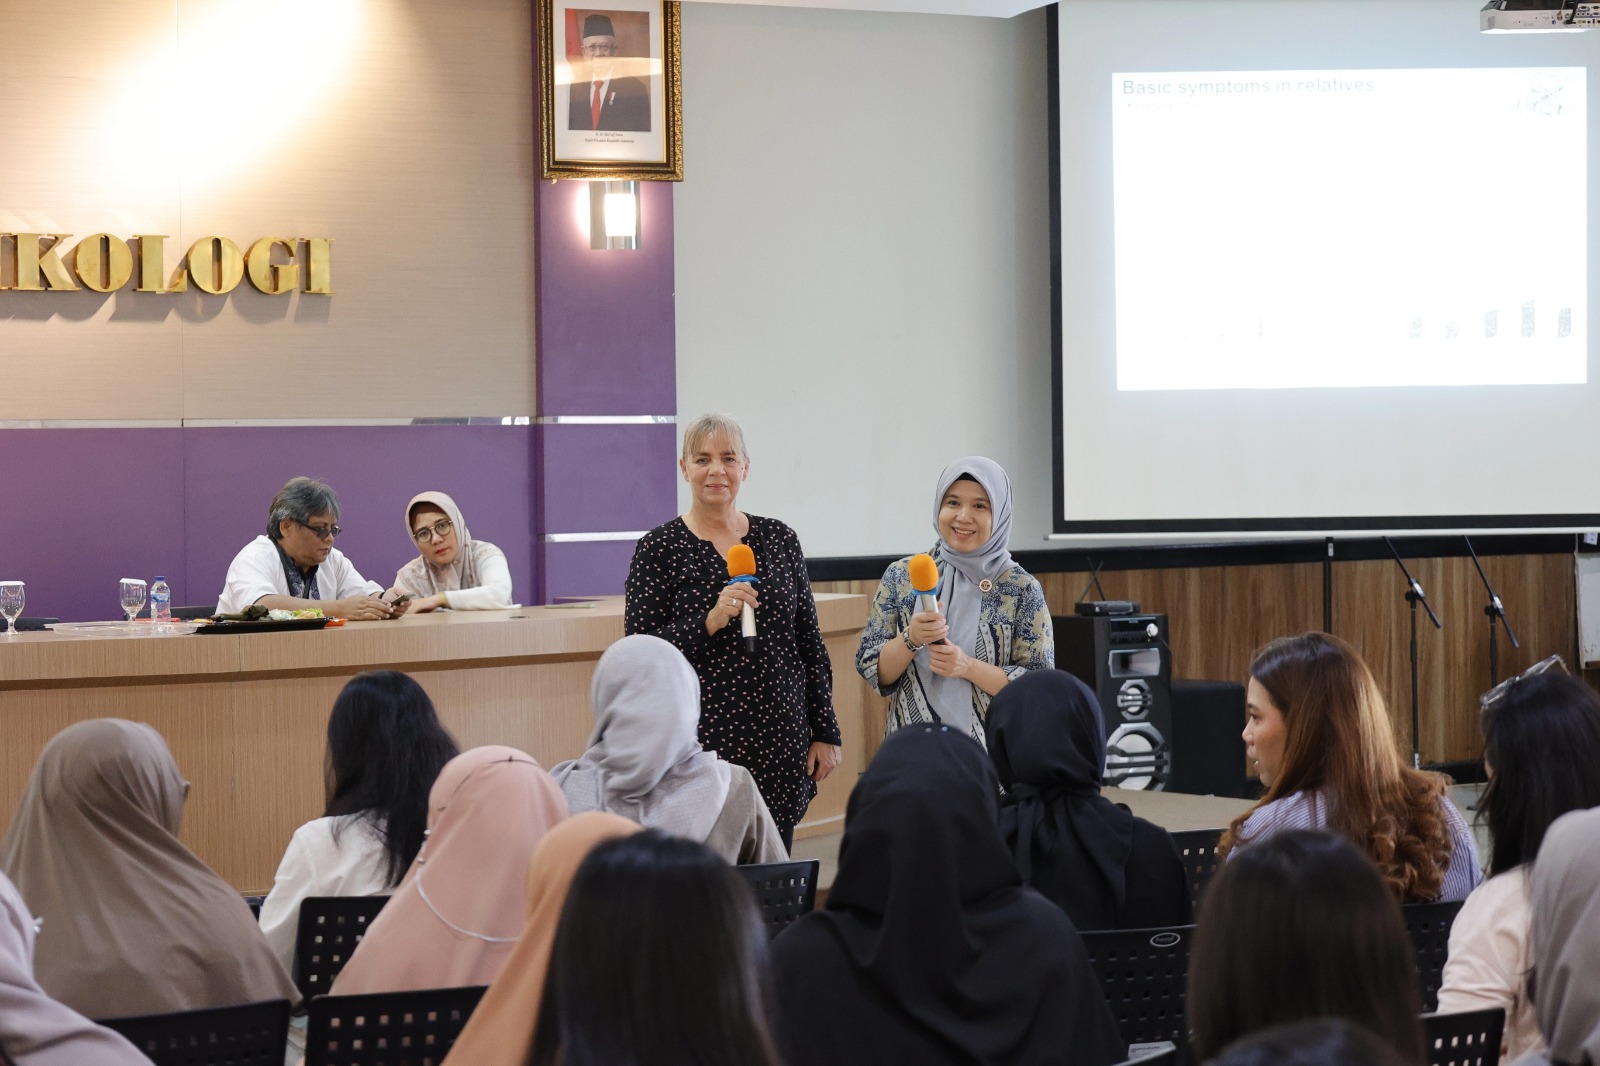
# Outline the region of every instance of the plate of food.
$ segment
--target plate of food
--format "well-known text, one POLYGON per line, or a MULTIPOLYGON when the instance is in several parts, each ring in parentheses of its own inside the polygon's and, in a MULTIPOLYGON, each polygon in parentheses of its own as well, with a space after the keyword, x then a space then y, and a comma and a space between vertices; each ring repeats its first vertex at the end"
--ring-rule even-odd
POLYGON ((343 625, 344 619, 326 617, 320 608, 291 611, 264 608, 257 605, 252 605, 241 612, 217 615, 205 621, 195 632, 200 635, 251 632, 316 630, 331 626, 343 625))

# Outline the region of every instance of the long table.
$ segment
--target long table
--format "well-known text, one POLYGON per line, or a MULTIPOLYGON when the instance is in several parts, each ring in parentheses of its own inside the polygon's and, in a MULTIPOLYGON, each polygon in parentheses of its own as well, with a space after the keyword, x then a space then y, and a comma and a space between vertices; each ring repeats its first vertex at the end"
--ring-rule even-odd
MULTIPOLYGON (((490 612, 440 612, 313 631, 212 635, 25 633, 0 640, 0 818, 8 825, 38 754, 49 739, 73 721, 118 716, 148 723, 162 733, 191 786, 181 838, 228 881, 246 893, 269 888, 283 848, 295 828, 322 811, 325 734, 328 713, 339 690, 354 674, 373 669, 405 670, 424 686, 461 747, 503 743, 527 751, 547 767, 582 753, 591 728, 590 679, 600 653, 623 634, 621 598, 606 598, 585 606, 532 607, 490 612)), ((845 761, 823 785, 796 837, 838 830, 850 790, 865 762, 867 689, 852 670, 855 647, 866 619, 867 598, 859 595, 818 594, 820 624, 834 667, 836 709, 844 736, 845 761)))

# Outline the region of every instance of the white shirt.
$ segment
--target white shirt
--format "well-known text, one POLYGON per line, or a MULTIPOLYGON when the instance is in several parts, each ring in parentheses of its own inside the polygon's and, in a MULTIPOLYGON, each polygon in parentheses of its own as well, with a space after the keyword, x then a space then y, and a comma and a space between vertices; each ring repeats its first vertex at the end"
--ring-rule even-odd
POLYGON ((1470 894, 1451 927, 1448 956, 1438 997, 1438 1012, 1451 1013, 1499 1007, 1507 1010, 1501 1055, 1506 1062, 1545 1047, 1528 990, 1528 975, 1533 965, 1527 866, 1521 865, 1491 878, 1470 894))
POLYGON ((356 815, 320 818, 302 825, 294 834, 277 869, 274 886, 262 904, 259 925, 272 950, 291 974, 299 911, 304 898, 315 896, 368 896, 389 893, 393 887, 386 882, 387 858, 380 835, 370 820, 356 815), (337 844, 334 839, 334 826, 340 826, 337 844))
MULTIPOLYGON (((217 613, 236 613, 267 595, 290 595, 279 549, 267 536, 261 534, 244 547, 234 558, 228 569, 225 586, 217 605, 217 613)), ((326 560, 319 564, 316 576, 321 600, 330 601, 363 594, 381 594, 383 590, 377 583, 366 580, 337 549, 333 549, 326 560)))

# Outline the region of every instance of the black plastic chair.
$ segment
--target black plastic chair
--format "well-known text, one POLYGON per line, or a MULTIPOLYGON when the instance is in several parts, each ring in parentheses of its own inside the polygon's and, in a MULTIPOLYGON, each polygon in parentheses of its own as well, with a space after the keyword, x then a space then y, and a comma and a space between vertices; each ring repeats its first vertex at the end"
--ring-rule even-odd
POLYGON ((1202 893, 1218 869, 1217 845, 1223 830, 1213 829, 1177 832, 1171 834, 1178 847, 1188 881, 1193 912, 1198 915, 1202 893))
MULTIPOLYGON (((1164 1048, 1142 1055, 1136 1055, 1115 1066, 1175 1066, 1178 1061, 1178 1048, 1173 1044, 1164 1048)), ((1130 1053, 1134 1050, 1130 1048, 1130 1053)))
POLYGON ((770 938, 775 937, 800 917, 814 909, 821 861, 813 859, 761 864, 742 865, 735 867, 745 878, 753 891, 770 938))
POLYGON ((305 1066, 438 1066, 449 1052, 485 992, 486 986, 468 987, 345 996, 321 996, 310 1001, 305 1066))
POLYGON ((1169 1041, 1176 1045, 1176 1063, 1186 1063, 1188 1034, 1185 1013, 1186 978, 1194 925, 1145 929, 1086 932, 1080 934, 1124 1041, 1134 1044, 1169 1041))
POLYGON ((157 1066, 283 1066, 290 1014, 289 1000, 279 999, 245 1004, 172 1013, 101 1019, 98 1023, 123 1035, 157 1066))
POLYGON ((1425 1050, 1429 1066, 1496 1066, 1499 1060, 1506 1012, 1499 1007, 1449 1014, 1430 1013, 1422 1016, 1425 1039, 1425 1050))
POLYGON ((1422 1006, 1425 1013, 1436 1010, 1444 965, 1448 954, 1448 940, 1451 927, 1462 906, 1462 901, 1404 905, 1401 909, 1405 924, 1413 942, 1416 955, 1422 1006))
POLYGON ((261 909, 266 898, 264 895, 250 895, 243 897, 250 909, 253 917, 259 922, 261 909))
POLYGON ((362 897, 308 897, 302 903, 297 920, 293 974, 294 982, 304 998, 327 994, 334 980, 343 969, 373 920, 388 901, 389 896, 366 896, 362 897))

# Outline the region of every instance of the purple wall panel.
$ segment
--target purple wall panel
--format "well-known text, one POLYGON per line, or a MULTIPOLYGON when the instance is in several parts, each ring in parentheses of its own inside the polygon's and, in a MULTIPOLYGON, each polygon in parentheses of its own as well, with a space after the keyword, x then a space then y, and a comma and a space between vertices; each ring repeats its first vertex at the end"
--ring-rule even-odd
POLYGON ((547 603, 561 597, 578 597, 622 594, 635 543, 631 541, 614 541, 548 543, 544 545, 546 595, 547 603))
POLYGON ((547 474, 542 491, 542 531, 561 533, 626 531, 651 529, 676 515, 676 430, 672 424, 552 424, 538 427, 537 450, 547 474))
POLYGON ((575 219, 587 216, 588 182, 568 180, 539 184, 537 216, 537 395, 540 414, 675 414, 674 243, 671 182, 641 181, 640 248, 630 251, 592 250, 575 219))
POLYGON ((324 479, 340 494, 342 535, 337 544, 364 576, 388 587, 399 567, 416 554, 405 534, 404 506, 418 491, 441 490, 455 498, 474 536, 497 544, 507 555, 516 596, 524 603, 531 600, 533 556, 531 438, 530 427, 424 425, 384 427, 251 427, 184 430, 186 522, 191 547, 185 588, 174 595, 184 603, 215 603, 230 560, 245 543, 264 530, 270 499, 289 478, 302 474, 324 479))
POLYGON ((8 503, 0 512, 0 579, 26 581, 28 601, 24 614, 81 621, 122 617, 117 601, 117 581, 124 576, 150 580, 159 573, 176 583, 186 569, 183 523, 181 429, 0 429, 0 493, 8 503))

